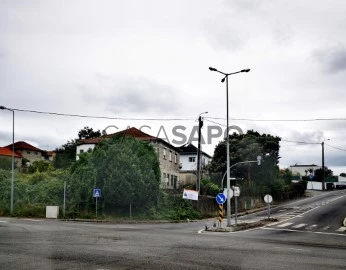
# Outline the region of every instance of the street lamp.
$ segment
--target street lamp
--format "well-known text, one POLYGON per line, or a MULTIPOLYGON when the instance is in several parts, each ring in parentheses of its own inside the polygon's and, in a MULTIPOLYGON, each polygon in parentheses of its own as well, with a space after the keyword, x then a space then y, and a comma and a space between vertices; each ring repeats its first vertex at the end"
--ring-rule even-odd
POLYGON ((324 142, 329 140, 331 139, 327 139, 321 142, 322 150, 322 189, 324 192, 325 188, 325 173, 324 158, 324 142))
POLYGON ((11 191, 10 208, 10 213, 13 214, 13 202, 14 184, 14 110, 6 107, 4 106, 0 106, 1 111, 2 110, 5 110, 12 111, 13 117, 12 134, 12 168, 11 185, 11 191))
POLYGON ((214 71, 220 73, 224 75, 223 79, 221 80, 222 84, 226 79, 226 101, 227 107, 226 105, 227 117, 227 136, 226 141, 227 169, 227 227, 231 226, 231 210, 230 191, 230 167, 229 146, 229 112, 228 91, 228 76, 244 72, 248 72, 251 70, 249 69, 244 69, 236 72, 230 73, 225 73, 220 71, 215 68, 211 67, 209 67, 209 71, 214 71))

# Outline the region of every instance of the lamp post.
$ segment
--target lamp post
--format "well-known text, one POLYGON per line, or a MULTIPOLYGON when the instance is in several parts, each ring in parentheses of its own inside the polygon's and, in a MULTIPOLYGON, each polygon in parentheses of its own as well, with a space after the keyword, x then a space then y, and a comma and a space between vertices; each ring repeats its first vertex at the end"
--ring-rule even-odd
POLYGON ((209 71, 214 71, 220 73, 224 76, 222 80, 221 79, 222 84, 226 79, 226 97, 227 125, 226 129, 227 131, 226 146, 227 164, 227 227, 231 226, 231 211, 230 190, 230 166, 229 147, 229 133, 228 135, 229 129, 229 112, 228 91, 228 76, 244 72, 248 72, 251 70, 249 69, 244 69, 236 72, 230 73, 225 73, 220 71, 215 68, 211 67, 209 67, 209 71))
POLYGON ((13 116, 12 131, 12 165, 11 186, 11 191, 10 208, 10 213, 13 214, 13 202, 14 184, 14 110, 6 107, 4 106, 0 106, 0 109, 3 110, 7 110, 12 111, 13 116))
MULTIPOLYGON (((257 156, 257 160, 255 161, 248 161, 240 162, 236 163, 231 166, 230 165, 230 169, 237 165, 249 163, 258 163, 256 164, 261 165, 261 161, 262 157, 261 156, 257 156)), ((234 196, 235 198, 235 225, 237 225, 238 208, 237 197, 238 196, 234 196)), ((221 181, 221 188, 223 191, 223 184, 224 178, 227 172, 226 171, 221 181)), ((228 191, 227 192, 228 194, 228 191)))
POLYGON ((322 150, 322 190, 325 191, 325 172, 324 157, 324 142, 329 140, 331 139, 327 139, 321 142, 322 150))

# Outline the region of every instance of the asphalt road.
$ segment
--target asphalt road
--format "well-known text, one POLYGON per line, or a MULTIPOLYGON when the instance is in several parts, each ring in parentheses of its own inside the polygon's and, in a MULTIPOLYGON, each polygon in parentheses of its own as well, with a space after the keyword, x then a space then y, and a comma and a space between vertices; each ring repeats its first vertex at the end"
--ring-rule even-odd
POLYGON ((110 224, 71 222, 64 222, 56 220, 45 220, 0 218, 0 269, 346 269, 346 232, 337 230, 342 226, 338 219, 345 213, 346 193, 339 191, 325 193, 319 196, 281 207, 293 209, 285 211, 275 210, 277 215, 281 215, 280 221, 269 226, 246 231, 231 233, 219 233, 202 231, 207 221, 185 223, 135 224, 110 224), (306 224, 299 227, 292 228, 300 224, 306 224), (301 209, 308 209, 305 213, 301 209))

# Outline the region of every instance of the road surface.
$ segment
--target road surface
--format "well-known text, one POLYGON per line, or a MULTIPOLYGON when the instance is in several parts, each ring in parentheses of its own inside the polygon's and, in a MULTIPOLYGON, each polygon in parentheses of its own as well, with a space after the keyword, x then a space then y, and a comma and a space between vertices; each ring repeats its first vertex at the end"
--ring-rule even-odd
POLYGON ((205 223, 211 221, 202 221, 186 223, 133 224, 89 223, 77 222, 66 222, 55 220, 0 218, 0 269, 165 269, 346 269, 346 232, 338 229, 343 228, 339 218, 345 213, 346 191, 336 191, 285 206, 292 209, 283 211, 276 209, 274 214, 279 216, 279 221, 268 226, 251 230, 232 233, 223 233, 207 232, 203 230, 205 223))

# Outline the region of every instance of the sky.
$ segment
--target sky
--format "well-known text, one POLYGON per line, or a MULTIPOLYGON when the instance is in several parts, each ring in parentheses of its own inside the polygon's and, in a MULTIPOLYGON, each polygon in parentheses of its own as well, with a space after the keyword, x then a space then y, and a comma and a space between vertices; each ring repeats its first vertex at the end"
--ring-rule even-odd
MULTIPOLYGON (((203 151, 212 155, 215 147, 224 137, 217 133, 226 126, 226 84, 221 82, 222 74, 208 70, 211 66, 227 74, 248 68, 250 72, 230 75, 228 87, 229 125, 236 126, 245 132, 252 130, 281 137, 280 167, 284 168, 296 164, 321 164, 322 152, 321 142, 325 141, 325 165, 338 174, 346 171, 346 113, 345 109, 346 91, 346 22, 345 18, 346 2, 341 0, 329 2, 317 0, 264 1, 256 0, 209 1, 205 0, 149 0, 107 1, 103 0, 39 1, 0 0, 0 106, 15 109, 15 141, 23 140, 45 150, 52 150, 77 136, 79 130, 86 126, 111 133, 134 126, 149 134, 182 144, 189 141, 175 135, 176 129, 197 146, 196 126, 201 112, 204 119, 203 136, 204 140, 203 151), (81 117, 36 113, 28 111, 87 116, 100 116, 104 118, 81 117)), ((12 111, 0 110, 0 147, 12 143, 12 111)))

